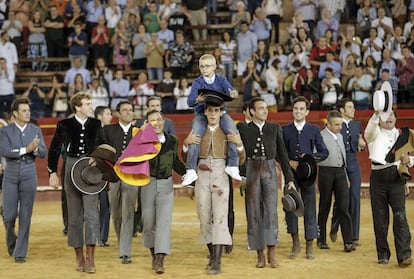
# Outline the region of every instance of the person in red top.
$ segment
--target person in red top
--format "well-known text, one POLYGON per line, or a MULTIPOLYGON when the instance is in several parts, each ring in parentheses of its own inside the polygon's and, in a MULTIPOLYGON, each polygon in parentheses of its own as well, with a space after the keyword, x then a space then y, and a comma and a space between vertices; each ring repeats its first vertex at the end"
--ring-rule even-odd
POLYGON ((399 102, 404 103, 414 103, 414 58, 410 50, 409 46, 406 45, 402 47, 402 58, 398 61, 396 70, 396 74, 399 78, 399 89, 400 87, 399 94, 398 98, 399 102))
POLYGON ((108 63, 109 61, 109 45, 110 35, 109 30, 106 25, 105 18, 103 15, 98 18, 98 25, 93 28, 92 31, 91 42, 93 51, 93 55, 94 59, 95 60, 100 57, 104 58, 105 62, 108 63))
POLYGON ((326 53, 332 51, 332 49, 327 45, 327 41, 326 37, 322 36, 319 39, 318 44, 312 48, 309 58, 309 63, 316 74, 319 69, 319 66, 324 62, 326 62, 326 53))

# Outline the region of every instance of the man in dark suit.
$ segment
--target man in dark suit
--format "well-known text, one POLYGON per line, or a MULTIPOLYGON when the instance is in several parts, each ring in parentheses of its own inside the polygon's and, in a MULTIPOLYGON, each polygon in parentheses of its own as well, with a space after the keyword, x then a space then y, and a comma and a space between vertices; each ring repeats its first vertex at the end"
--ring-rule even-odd
POLYGON ((46 154, 46 149, 41 130, 39 127, 29 124, 30 118, 30 100, 27 98, 16 98, 11 105, 11 110, 14 117, 14 122, 0 129, 0 156, 5 158, 7 162, 7 166, 4 170, 3 187, 2 191, 3 195, 3 222, 5 226, 6 239, 9 255, 14 257, 16 263, 24 263, 26 260, 26 256, 28 248, 29 235, 33 205, 37 186, 37 176, 35 162, 36 157, 44 158, 46 154), (19 222, 18 235, 16 235, 15 228, 15 223, 18 216, 19 222))
POLYGON ((319 163, 319 176, 318 183, 320 195, 318 218, 318 224, 320 231, 320 236, 317 242, 319 249, 329 249, 326 239, 326 225, 331 205, 332 193, 334 193, 336 206, 341 228, 344 244, 344 249, 347 253, 356 249, 352 242, 352 224, 348 209, 349 203, 349 183, 346 172, 346 152, 342 136, 340 132, 342 128, 342 116, 340 112, 336 111, 329 111, 327 118, 327 127, 320 132, 329 152, 329 156, 324 160, 319 163))
MULTIPOLYGON (((346 153, 346 170, 350 184, 349 207, 349 212, 351 217, 353 230, 352 235, 352 240, 355 245, 359 245, 360 212, 360 199, 361 177, 361 172, 356 152, 365 149, 366 145, 362 135, 362 126, 360 121, 354 121, 355 108, 352 99, 342 99, 338 104, 338 108, 343 118, 343 122, 341 132, 344 142, 346 153)), ((331 241, 335 242, 337 238, 337 232, 339 228, 339 219, 334 205, 331 229, 330 234, 331 241)))
POLYGON ((91 96, 83 92, 79 92, 72 97, 70 101, 71 108, 74 113, 73 117, 62 120, 58 122, 54 136, 51 142, 48 157, 49 185, 56 188, 59 184, 59 179, 57 173, 58 161, 61 153, 62 145, 67 152, 65 167, 65 186, 68 210, 68 242, 69 246, 74 247, 77 260, 77 271, 85 271, 89 273, 95 273, 94 252, 99 233, 99 215, 97 206, 98 198, 98 194, 85 194, 81 192, 75 187, 71 177, 71 169, 78 159, 87 156, 95 150, 97 146, 97 138, 98 134, 101 129, 101 122, 97 119, 93 118, 93 109, 91 96), (86 263, 84 256, 83 247, 86 243, 86 263))
MULTIPOLYGON (((306 117, 309 113, 310 105, 309 101, 303 96, 299 96, 293 100, 293 112, 294 122, 282 127, 283 137, 289 157, 289 162, 293 171, 296 171, 300 157, 305 154, 309 154, 313 156, 316 162, 323 160, 328 157, 328 151, 321 136, 319 127, 315 125, 306 122, 306 117)), ((306 245, 306 258, 310 259, 314 259, 313 246, 313 240, 318 238, 318 228, 316 220, 316 195, 315 184, 303 187, 296 181, 296 186, 300 191, 304 204, 304 221, 306 245)), ((300 251, 301 247, 298 232, 298 217, 291 212, 286 211, 286 220, 288 232, 292 235, 293 246, 289 258, 295 258, 300 251)))
POLYGON ((268 262, 272 268, 276 268, 278 265, 275 254, 275 246, 278 240, 277 194, 277 178, 275 165, 276 159, 280 162, 285 179, 289 188, 295 187, 287 153, 283 140, 281 126, 267 121, 268 112, 266 102, 261 98, 253 98, 250 103, 249 108, 253 121, 246 125, 240 125, 239 130, 246 152, 247 159, 246 168, 246 209, 248 229, 248 243, 251 250, 256 250, 258 259, 256 266, 258 268, 263 268, 266 264, 266 259, 264 253, 265 246, 267 246, 267 252, 268 262))
MULTIPOLYGON (((130 185, 120 180, 119 182, 110 183, 109 198, 112 217, 114 226, 118 241, 118 246, 119 256, 122 260, 123 265, 131 263, 131 247, 132 243, 135 205, 137 200, 139 187, 130 185)), ((118 157, 120 157, 130 141, 132 137, 133 104, 128 101, 121 101, 116 108, 119 114, 119 123, 104 126, 99 135, 98 140, 99 144, 108 144, 115 148, 118 157)))

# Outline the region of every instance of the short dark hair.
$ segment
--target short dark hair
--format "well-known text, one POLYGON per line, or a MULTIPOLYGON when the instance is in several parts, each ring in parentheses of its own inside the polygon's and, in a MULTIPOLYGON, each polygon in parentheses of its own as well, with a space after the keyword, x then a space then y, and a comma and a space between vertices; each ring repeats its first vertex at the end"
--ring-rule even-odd
POLYGON ((334 118, 342 118, 342 114, 338 111, 336 110, 332 110, 331 112, 330 110, 327 116, 328 123, 329 122, 334 118))
POLYGON ((309 110, 310 110, 310 102, 303 96, 299 96, 295 98, 294 98, 292 102, 292 105, 294 105, 299 102, 305 102, 306 106, 306 109, 309 110))
POLYGON ((352 99, 348 98, 344 98, 340 100, 339 100, 337 104, 337 106, 338 110, 342 108, 343 110, 345 106, 348 102, 350 102, 354 103, 352 99))
POLYGON ((97 106, 94 111, 94 115, 96 119, 99 116, 97 115, 102 115, 106 109, 110 109, 110 107, 106 106, 97 106))
POLYGON ((146 106, 149 107, 150 100, 151 101, 156 100, 160 101, 161 105, 162 103, 162 98, 158 96, 152 96, 148 98, 146 102, 146 106))
POLYGON ((249 104, 249 111, 251 110, 255 110, 255 103, 256 103, 260 101, 261 101, 265 102, 263 98, 261 97, 255 97, 253 98, 252 98, 249 104))
POLYGON ((31 102, 29 98, 25 97, 19 97, 15 99, 14 100, 11 104, 11 111, 14 112, 14 111, 18 112, 20 104, 26 104, 30 106, 31 104, 31 102))
POLYGON ((116 107, 116 111, 120 112, 120 109, 122 105, 127 104, 131 105, 132 107, 132 111, 134 111, 134 106, 132 102, 127 100, 125 100, 120 102, 119 102, 116 107))
POLYGON ((155 110, 150 110, 152 111, 148 111, 146 114, 146 115, 145 119, 148 120, 148 117, 153 114, 158 113, 161 115, 162 119, 164 119, 164 114, 162 112, 155 110))
POLYGON ((247 102, 244 102, 242 108, 242 112, 248 111, 250 102, 249 101, 245 101, 247 102))

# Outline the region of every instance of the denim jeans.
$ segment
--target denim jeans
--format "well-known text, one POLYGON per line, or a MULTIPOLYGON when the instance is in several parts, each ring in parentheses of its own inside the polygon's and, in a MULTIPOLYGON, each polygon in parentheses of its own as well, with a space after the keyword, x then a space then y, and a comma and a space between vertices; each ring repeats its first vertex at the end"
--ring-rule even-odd
POLYGON ((163 78, 163 69, 161 68, 150 68, 147 70, 148 74, 148 80, 162 80, 163 78))
MULTIPOLYGON (((192 127, 193 133, 203 138, 207 127, 207 117, 203 114, 197 113, 194 118, 192 122, 192 127)), ((186 169, 196 169, 200 150, 200 144, 191 144, 188 148, 187 158, 186 165, 186 169)), ((239 166, 239 159, 236 145, 234 143, 228 142, 227 155, 227 166, 239 166)), ((220 126, 223 130, 226 135, 231 133, 231 131, 236 132, 238 131, 233 121, 230 116, 225 112, 221 117, 220 122, 220 126)))
POLYGON ((233 85, 233 75, 234 67, 234 63, 226 63, 222 65, 224 66, 224 68, 225 76, 231 85, 233 85))

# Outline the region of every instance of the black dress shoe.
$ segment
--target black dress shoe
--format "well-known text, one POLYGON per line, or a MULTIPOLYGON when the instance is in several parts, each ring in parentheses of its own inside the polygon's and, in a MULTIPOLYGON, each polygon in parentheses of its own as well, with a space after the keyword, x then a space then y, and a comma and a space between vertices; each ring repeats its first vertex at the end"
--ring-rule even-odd
POLYGON ((9 256, 12 256, 16 245, 16 241, 14 241, 9 247, 8 245, 8 250, 9 256))
POLYGON ((125 255, 121 257, 122 259, 122 264, 130 264, 131 263, 131 259, 130 256, 127 256, 125 255))
POLYGON ((331 231, 330 234, 330 238, 332 242, 336 242, 337 238, 337 232, 335 232, 331 231))
POLYGON ((62 231, 63 235, 67 236, 68 232, 68 229, 65 227, 62 231))
POLYGON ((388 264, 389 262, 390 261, 386 258, 381 258, 383 259, 379 259, 378 262, 380 264, 388 264))
POLYGON ((329 245, 325 242, 321 242, 319 241, 318 240, 317 245, 320 249, 330 249, 329 245))
POLYGON ((406 267, 410 266, 412 263, 412 258, 410 257, 408 258, 407 258, 403 260, 400 262, 399 261, 399 266, 403 268, 406 267))
POLYGON ((233 247, 233 245, 225 245, 224 249, 225 253, 225 254, 229 254, 232 253, 233 247))
POLYGON ((26 262, 25 257, 15 257, 15 262, 18 263, 25 263, 26 262))
POLYGON ((344 251, 346 252, 350 252, 356 250, 356 249, 353 243, 346 243, 344 246, 344 251))

